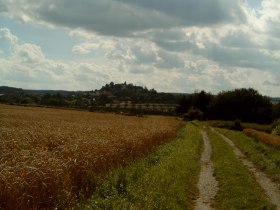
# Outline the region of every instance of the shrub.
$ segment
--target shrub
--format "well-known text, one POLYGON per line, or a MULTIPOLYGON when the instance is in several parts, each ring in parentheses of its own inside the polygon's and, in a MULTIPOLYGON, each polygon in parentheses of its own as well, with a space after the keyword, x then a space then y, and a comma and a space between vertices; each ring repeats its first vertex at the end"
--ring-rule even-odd
POLYGON ((242 125, 240 120, 235 120, 231 126, 230 129, 233 130, 242 131, 243 130, 242 125))
POLYGON ((272 134, 276 135, 280 135, 280 119, 278 119, 274 121, 272 125, 272 134))
POLYGON ((203 112, 196 108, 192 107, 188 110, 188 112, 183 115, 183 119, 186 120, 191 120, 189 121, 196 120, 202 120, 203 118, 203 112))
POLYGON ((280 135, 280 125, 276 126, 272 131, 272 134, 276 135, 280 135))

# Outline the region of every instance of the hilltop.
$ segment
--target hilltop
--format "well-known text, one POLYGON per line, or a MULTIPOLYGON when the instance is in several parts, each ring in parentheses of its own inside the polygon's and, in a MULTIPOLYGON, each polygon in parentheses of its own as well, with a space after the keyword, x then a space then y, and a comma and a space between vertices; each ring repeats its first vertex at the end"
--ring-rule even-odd
POLYGON ((0 86, 0 102, 14 104, 26 104, 44 106, 56 106, 97 110, 104 109, 108 111, 114 111, 127 108, 135 110, 138 109, 145 110, 155 114, 170 111, 174 111, 179 99, 182 94, 160 93, 153 89, 149 89, 146 87, 138 86, 131 83, 125 83, 127 82, 116 84, 112 82, 103 86, 99 89, 87 91, 76 91, 54 90, 26 90, 21 88, 17 88, 4 86, 0 86))
POLYGON ((268 123, 280 118, 280 107, 279 98, 272 99, 262 95, 252 88, 244 88, 221 92, 216 95, 203 91, 190 94, 184 94, 164 93, 158 92, 154 89, 150 89, 125 82, 116 84, 112 82, 103 86, 99 89, 87 91, 42 90, 25 90, 20 88, 16 88, 4 86, 0 87, 0 103, 32 106, 57 107, 80 109, 95 111, 105 111, 129 114, 149 114, 180 115, 187 119, 198 119, 205 120, 209 119, 228 120, 233 120, 237 119, 247 122, 251 122, 268 123))

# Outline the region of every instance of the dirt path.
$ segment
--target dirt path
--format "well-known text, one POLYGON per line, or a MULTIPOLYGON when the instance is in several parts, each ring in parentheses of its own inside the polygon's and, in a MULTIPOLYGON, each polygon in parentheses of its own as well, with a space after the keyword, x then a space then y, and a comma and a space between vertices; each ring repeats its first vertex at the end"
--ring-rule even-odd
POLYGON ((203 138, 204 148, 204 150, 202 154, 200 162, 201 162, 201 169, 199 177, 198 187, 199 191, 199 196, 196 202, 195 206, 195 210, 208 210, 212 209, 211 206, 211 201, 215 196, 218 190, 218 185, 216 180, 214 176, 213 175, 214 171, 213 164, 211 161, 211 157, 212 151, 211 145, 207 135, 205 131, 201 131, 201 134, 203 138))
POLYGON ((275 183, 272 182, 266 175, 266 174, 256 169, 252 162, 247 159, 246 158, 246 157, 235 145, 231 140, 212 128, 212 130, 222 137, 232 148, 235 154, 240 160, 247 168, 249 171, 253 173, 257 181, 263 189, 270 200, 275 206, 276 204, 277 209, 280 210, 280 186, 279 186, 275 183))

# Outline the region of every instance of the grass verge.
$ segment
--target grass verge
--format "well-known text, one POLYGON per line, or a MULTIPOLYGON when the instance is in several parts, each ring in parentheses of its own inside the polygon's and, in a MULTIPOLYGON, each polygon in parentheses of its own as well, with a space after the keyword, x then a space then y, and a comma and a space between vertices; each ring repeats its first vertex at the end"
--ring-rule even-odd
POLYGON ((231 139, 239 148, 254 164, 258 169, 264 172, 269 175, 272 180, 280 184, 280 151, 276 149, 261 142, 257 139, 246 136, 244 133, 240 132, 231 131, 223 129, 219 129, 219 131, 231 139))
MULTIPOLYGON (((242 127, 248 129, 253 129, 261 131, 268 133, 271 133, 272 129, 272 126, 270 125, 265 124, 249 123, 241 123, 242 127)), ((234 121, 230 121, 216 120, 209 120, 211 121, 207 121, 207 125, 209 125, 213 127, 225 128, 226 129, 231 129, 234 123, 234 121)))
POLYGON ((267 133, 271 133, 272 129, 272 126, 268 124, 264 124, 250 123, 242 123, 243 127, 247 129, 252 129, 265 132, 267 133))
POLYGON ((216 196, 215 205, 216 209, 275 209, 272 204, 269 203, 266 197, 261 188, 250 173, 242 164, 235 155, 231 147, 219 136, 208 129, 207 131, 211 140, 213 149, 213 156, 212 158, 214 166, 215 172, 215 176, 218 182, 219 190, 216 196))
POLYGON ((156 151, 145 158, 138 161, 124 168, 117 169, 111 173, 102 185, 98 186, 95 195, 89 200, 80 205, 80 209, 188 209, 193 207, 193 201, 197 194, 196 185, 200 168, 199 162, 201 150, 201 139, 198 127, 188 123, 179 133, 178 137, 173 142, 160 146, 156 151))

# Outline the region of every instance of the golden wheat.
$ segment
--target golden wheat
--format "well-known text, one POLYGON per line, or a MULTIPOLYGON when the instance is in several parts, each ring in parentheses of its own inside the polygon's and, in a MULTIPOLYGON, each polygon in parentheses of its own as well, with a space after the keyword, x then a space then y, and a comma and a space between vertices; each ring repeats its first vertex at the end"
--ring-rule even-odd
POLYGON ((243 132, 248 136, 252 137, 265 143, 278 149, 280 149, 280 136, 276 135, 269 134, 261 131, 259 131, 252 129, 244 129, 243 132))
POLYGON ((81 195, 86 197, 92 194, 95 188, 95 178, 104 175, 110 168, 115 167, 150 151, 152 147, 173 138, 180 123, 173 118, 153 117, 143 118, 110 114, 92 113, 88 112, 11 106, 0 105, 0 209, 41 209, 70 208, 75 206, 81 195))

